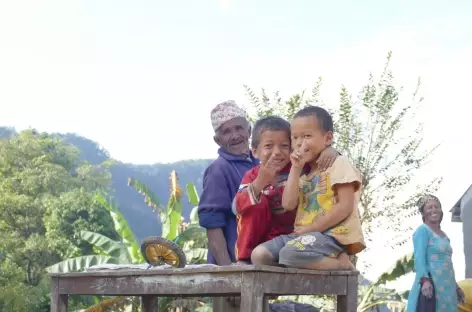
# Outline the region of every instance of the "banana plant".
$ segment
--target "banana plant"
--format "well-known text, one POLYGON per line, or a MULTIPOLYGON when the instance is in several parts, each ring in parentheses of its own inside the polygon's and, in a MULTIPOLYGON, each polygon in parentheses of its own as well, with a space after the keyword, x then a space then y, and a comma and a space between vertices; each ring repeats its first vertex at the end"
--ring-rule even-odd
MULTIPOLYGON (((145 262, 145 261, 140 251, 140 247, 129 225, 117 206, 111 200, 107 200, 102 194, 96 194, 95 199, 100 204, 109 212, 114 224, 115 231, 120 235, 120 241, 117 241, 95 232, 83 231, 80 232, 80 238, 92 245, 97 254, 77 257, 62 261, 46 268, 49 273, 61 272, 62 273, 82 271, 94 265, 109 264, 140 264, 145 262)), ((137 306, 136 299, 127 297, 107 297, 101 300, 95 297, 96 304, 82 311, 91 312, 106 311, 115 308, 126 309, 130 311, 137 310, 133 307, 137 306)))
MULTIPOLYGON (((190 183, 186 184, 186 193, 188 200, 194 207, 191 211, 188 224, 182 216, 182 190, 178 182, 177 172, 173 171, 170 174, 170 193, 166 210, 156 195, 142 182, 134 178, 128 178, 128 186, 132 187, 140 194, 144 197, 144 202, 157 214, 162 226, 162 232, 161 236, 174 242, 181 247, 186 255, 187 262, 191 264, 203 263, 207 255, 207 244, 206 231, 199 226, 198 211, 199 196, 194 184, 190 183)), ((189 298, 181 299, 162 297, 159 300, 159 310, 167 311, 175 309, 188 310, 194 310, 195 307, 203 308, 205 305, 203 298, 197 298, 193 299, 189 298)))
POLYGON ((99 254, 80 256, 62 261, 46 268, 47 272, 61 272, 63 273, 81 271, 93 265, 108 264, 139 264, 145 262, 143 257, 140 251, 140 247, 129 225, 117 206, 111 200, 107 200, 102 194, 96 194, 95 198, 110 214, 114 223, 115 231, 120 235, 120 241, 116 241, 98 233, 86 231, 80 231, 80 238, 92 245, 99 254))
POLYGON ((173 171, 170 174, 170 194, 166 210, 158 198, 145 184, 134 178, 128 178, 128 186, 132 187, 140 194, 144 197, 144 201, 158 216, 162 225, 162 237, 173 241, 181 247, 185 253, 189 264, 203 263, 207 255, 207 246, 206 231, 199 226, 197 208, 199 201, 199 197, 194 184, 190 183, 186 184, 186 193, 188 200, 194 207, 191 212, 189 222, 186 223, 182 215, 182 203, 181 201, 183 192, 178 182, 177 172, 173 171))
MULTIPOLYGON (((184 251, 189 263, 201 263, 206 259, 207 251, 206 231, 199 226, 197 209, 199 197, 195 187, 192 183, 186 185, 187 196, 190 203, 195 206, 191 211, 189 223, 183 222, 182 211, 182 190, 179 185, 176 172, 172 171, 170 175, 170 195, 166 210, 159 200, 147 186, 134 178, 128 179, 128 185, 136 189, 145 199, 145 203, 157 213, 161 222, 163 231, 162 236, 177 243, 184 251)), ((80 231, 81 238, 91 244, 97 252, 97 254, 82 256, 65 260, 47 268, 47 272, 72 272, 81 271, 94 265, 107 264, 140 264, 145 262, 140 251, 140 247, 129 225, 117 206, 111 200, 107 200, 102 194, 97 194, 96 199, 110 214, 114 223, 115 230, 120 236, 120 241, 116 241, 98 233, 84 231, 80 231)), ((134 309, 133 305, 134 301, 127 297, 115 297, 113 298, 106 298, 87 308, 84 312, 105 311, 111 307, 118 308, 134 309)), ((176 303, 170 298, 160 298, 170 300, 160 300, 159 305, 162 310, 166 309, 176 303)), ((196 300, 198 304, 202 304, 201 300, 196 300)), ((187 303, 191 304, 189 298, 187 303)))
POLYGON ((398 306, 402 300, 402 295, 392 290, 388 290, 379 286, 391 281, 393 281, 409 273, 414 271, 414 257, 413 253, 410 253, 397 260, 391 268, 379 276, 376 281, 369 286, 362 297, 358 310, 360 312, 365 312, 373 310, 381 306, 390 306, 394 305, 398 306))

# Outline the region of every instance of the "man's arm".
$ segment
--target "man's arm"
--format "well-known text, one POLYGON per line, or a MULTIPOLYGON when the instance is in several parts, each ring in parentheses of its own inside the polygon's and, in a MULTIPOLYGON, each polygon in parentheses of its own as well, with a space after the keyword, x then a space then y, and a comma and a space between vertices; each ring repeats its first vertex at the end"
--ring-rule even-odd
POLYGON ((208 247, 210 251, 214 257, 218 265, 230 265, 232 262, 229 255, 226 240, 222 228, 214 228, 212 229, 207 229, 208 247))
POLYGON ((200 226, 207 229, 208 246, 209 250, 214 257, 218 265, 225 265, 232 264, 223 230, 226 225, 226 215, 231 209, 231 196, 224 177, 221 171, 217 168, 211 166, 204 172, 203 185, 203 190, 199 204, 198 213, 200 226))

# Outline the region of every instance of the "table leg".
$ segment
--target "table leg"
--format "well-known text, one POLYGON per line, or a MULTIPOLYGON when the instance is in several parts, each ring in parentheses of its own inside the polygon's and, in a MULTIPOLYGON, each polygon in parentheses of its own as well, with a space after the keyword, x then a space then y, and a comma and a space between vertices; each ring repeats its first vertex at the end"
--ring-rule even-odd
POLYGON ((347 295, 337 295, 337 312, 357 312, 357 303, 358 281, 358 276, 347 276, 347 295))
POLYGON ((157 296, 149 295, 143 295, 145 296, 141 296, 141 306, 142 312, 158 312, 158 298, 157 296))
POLYGON ((57 278, 52 278, 52 282, 51 301, 51 312, 67 312, 68 296, 67 294, 60 294, 59 291, 59 279, 57 278))
POLYGON ((264 298, 264 295, 262 286, 257 279, 255 273, 245 273, 243 275, 241 287, 241 299, 240 312, 249 312, 247 311, 256 312, 264 312, 268 311, 268 307, 267 298, 264 298))

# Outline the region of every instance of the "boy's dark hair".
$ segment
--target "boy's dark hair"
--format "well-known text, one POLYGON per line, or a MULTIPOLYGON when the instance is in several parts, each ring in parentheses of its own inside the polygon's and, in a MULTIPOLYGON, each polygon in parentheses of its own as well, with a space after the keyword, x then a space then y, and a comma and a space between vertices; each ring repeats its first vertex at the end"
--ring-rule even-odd
POLYGON ((319 122, 320 127, 322 131, 327 132, 329 131, 334 132, 333 121, 331 116, 328 111, 318 106, 308 106, 303 108, 296 113, 293 118, 302 117, 315 116, 319 122))
POLYGON ((285 131, 290 139, 290 123, 286 120, 280 117, 276 116, 269 116, 258 119, 255 123, 253 127, 251 142, 251 148, 257 148, 260 142, 260 137, 264 131, 285 131))

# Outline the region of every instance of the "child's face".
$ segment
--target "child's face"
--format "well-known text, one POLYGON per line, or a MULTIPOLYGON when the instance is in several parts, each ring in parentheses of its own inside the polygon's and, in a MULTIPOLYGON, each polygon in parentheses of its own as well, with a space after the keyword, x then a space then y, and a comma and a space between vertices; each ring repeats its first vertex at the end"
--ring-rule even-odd
POLYGON ((315 161, 323 150, 332 143, 333 135, 331 131, 326 132, 321 129, 317 116, 304 116, 302 117, 298 117, 292 120, 291 125, 291 134, 292 150, 299 150, 304 141, 305 150, 299 152, 303 153, 307 163, 315 161))
POLYGON ((253 153, 262 163, 266 163, 272 155, 272 164, 276 166, 277 171, 282 170, 290 161, 290 156, 291 150, 290 139, 289 134, 285 131, 279 131, 266 130, 261 133, 259 143, 257 148, 253 149, 253 153))

